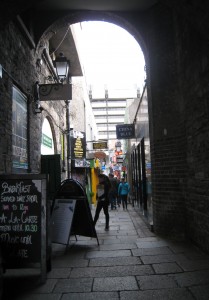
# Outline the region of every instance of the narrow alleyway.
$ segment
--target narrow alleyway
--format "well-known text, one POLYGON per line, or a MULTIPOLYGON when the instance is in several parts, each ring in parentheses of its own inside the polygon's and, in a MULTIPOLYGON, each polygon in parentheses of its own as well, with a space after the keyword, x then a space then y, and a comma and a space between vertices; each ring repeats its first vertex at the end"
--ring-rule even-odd
POLYGON ((52 271, 48 273, 47 282, 41 286, 37 284, 37 276, 34 276, 34 269, 30 273, 23 271, 20 278, 20 270, 7 272, 5 276, 5 291, 4 300, 16 299, 21 300, 87 300, 117 299, 142 300, 157 299, 166 300, 170 299, 187 300, 193 299, 208 300, 209 290, 209 257, 188 243, 171 241, 160 238, 150 231, 136 209, 129 205, 127 211, 123 211, 122 207, 110 212, 110 229, 107 233, 104 229, 104 216, 102 212, 96 228, 100 244, 99 247, 95 238, 88 238, 79 236, 77 241, 72 237, 68 248, 62 245, 53 245, 53 252, 52 271))

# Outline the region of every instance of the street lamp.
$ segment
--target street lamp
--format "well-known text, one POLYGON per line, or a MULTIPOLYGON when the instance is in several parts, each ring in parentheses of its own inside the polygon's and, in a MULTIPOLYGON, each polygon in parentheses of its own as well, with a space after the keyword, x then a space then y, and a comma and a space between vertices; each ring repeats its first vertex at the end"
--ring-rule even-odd
MULTIPOLYGON (((59 82, 63 84, 66 80, 66 83, 69 83, 70 74, 69 71, 70 65, 70 61, 65 57, 63 53, 60 53, 58 57, 53 61, 53 64, 56 70, 57 76, 59 80, 59 82)), ((70 100, 66 100, 65 102, 66 104, 66 108, 67 136, 67 163, 68 169, 67 167, 68 178, 71 178, 72 174, 71 173, 71 147, 70 128, 70 100)))
MULTIPOLYGON (((55 86, 57 91, 59 86, 64 87, 64 83, 66 83, 66 87, 69 83, 70 75, 69 71, 70 67, 70 61, 65 57, 63 53, 60 53, 58 57, 53 61, 53 67, 49 59, 48 63, 50 64, 51 68, 51 69, 55 68, 57 77, 56 81, 58 81, 58 83, 48 84, 42 84, 41 86, 44 93, 41 93, 39 88, 40 86, 39 82, 36 82, 34 88, 34 97, 35 107, 34 111, 37 115, 37 113, 41 113, 43 109, 40 105, 40 95, 44 95, 49 97, 47 100, 50 99, 50 95, 51 92, 55 86)), ((71 178, 71 151, 70 130, 70 100, 65 100, 66 106, 66 111, 67 143, 67 162, 68 168, 67 170, 68 174, 68 178, 71 178)), ((70 96, 66 99, 70 99, 70 96)), ((59 98, 55 100, 60 100, 60 98, 59 98)), ((63 100, 67 98, 62 98, 63 100)))
POLYGON ((63 83, 66 79, 67 82, 69 78, 69 73, 70 61, 65 57, 63 53, 60 53, 58 57, 56 57, 56 58, 53 62, 54 67, 56 70, 57 75, 59 79, 59 82, 63 83))

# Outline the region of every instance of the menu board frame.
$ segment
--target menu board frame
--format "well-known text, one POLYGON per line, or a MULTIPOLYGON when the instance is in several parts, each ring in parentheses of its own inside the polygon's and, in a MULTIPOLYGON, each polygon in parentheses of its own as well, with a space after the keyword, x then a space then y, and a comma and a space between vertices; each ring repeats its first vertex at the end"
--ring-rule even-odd
POLYGON ((27 266, 40 263, 41 277, 41 281, 45 283, 46 277, 46 260, 47 232, 46 199, 46 183, 47 179, 45 174, 0 174, 0 240, 3 259, 3 262, 5 269, 27 268, 27 266))

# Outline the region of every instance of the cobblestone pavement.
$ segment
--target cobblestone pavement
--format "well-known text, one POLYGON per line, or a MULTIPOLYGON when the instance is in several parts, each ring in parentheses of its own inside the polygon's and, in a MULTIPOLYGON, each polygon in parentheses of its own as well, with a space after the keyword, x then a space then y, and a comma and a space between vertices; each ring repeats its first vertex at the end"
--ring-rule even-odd
MULTIPOLYGON (((52 272, 47 273, 47 282, 40 285, 39 281, 40 275, 34 274, 34 270, 11 270, 6 272, 4 281, 5 289, 3 300, 83 300, 124 299, 133 300, 146 300, 155 299, 168 300, 173 299, 184 300, 190 300, 194 299, 203 300, 209 299, 209 256, 203 253, 189 243, 172 241, 161 238, 151 232, 136 209, 129 205, 126 212, 121 207, 116 210, 110 211, 110 231, 104 231, 104 215, 101 213, 96 229, 100 246, 95 238, 89 238, 78 236, 77 241, 71 236, 69 246, 53 244, 52 272)), ((91 213, 94 215, 94 208, 91 213)))

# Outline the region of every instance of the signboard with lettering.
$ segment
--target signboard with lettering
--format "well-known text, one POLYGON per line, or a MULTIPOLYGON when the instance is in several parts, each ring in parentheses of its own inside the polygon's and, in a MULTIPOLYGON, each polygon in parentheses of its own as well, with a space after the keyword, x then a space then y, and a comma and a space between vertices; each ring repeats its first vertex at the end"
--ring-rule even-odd
POLYGON ((85 134, 84 132, 80 132, 80 134, 73 134, 71 137, 71 155, 72 159, 79 159, 81 160, 85 158, 86 156, 86 141, 85 134))
POLYGON ((107 142, 96 142, 94 143, 93 144, 93 148, 94 150, 103 149, 107 149, 108 147, 107 146, 107 142))
POLYGON ((0 240, 2 253, 6 268, 16 268, 23 267, 29 263, 35 263, 40 262, 44 273, 46 272, 45 268, 46 264, 46 179, 45 175, 31 174, 19 174, 17 175, 0 175, 0 240))
POLYGON ((42 144, 49 148, 52 148, 52 138, 48 137, 46 134, 42 133, 42 144))
POLYGON ((125 124, 121 125, 116 125, 116 133, 117 139, 130 139, 135 138, 135 125, 133 124, 125 124))

